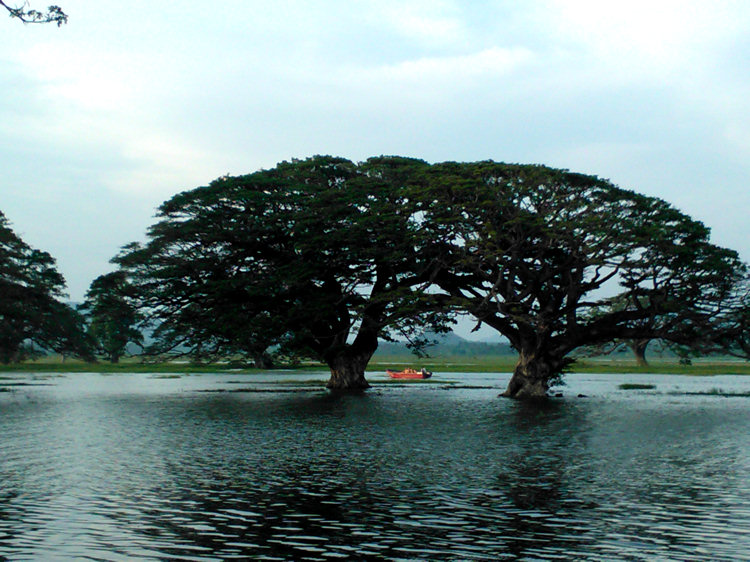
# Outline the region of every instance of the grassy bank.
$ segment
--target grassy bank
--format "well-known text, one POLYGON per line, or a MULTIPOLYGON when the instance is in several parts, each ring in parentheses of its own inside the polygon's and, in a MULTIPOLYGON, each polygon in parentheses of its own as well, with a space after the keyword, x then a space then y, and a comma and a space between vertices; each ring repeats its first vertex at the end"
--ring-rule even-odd
MULTIPOLYGON (((55 357, 9 365, 0 365, 0 372, 18 371, 29 372, 79 372, 124 373, 140 372, 149 373, 200 373, 223 372, 259 373, 257 369, 227 363, 197 364, 182 362, 156 363, 145 363, 136 358, 128 358, 115 365, 105 362, 89 363, 70 359, 63 361, 55 357)), ((645 367, 638 366, 633 360, 604 358, 588 358, 577 361, 570 369, 571 373, 654 374, 707 375, 732 374, 750 375, 750 362, 730 359, 697 359, 690 365, 681 365, 675 360, 655 360, 645 367)), ((453 372, 512 372, 516 359, 510 356, 448 357, 417 359, 412 356, 375 357, 367 367, 370 372, 383 371, 387 368, 424 367, 438 373, 453 372)), ((294 366, 279 365, 279 369, 327 371, 324 365, 308 363, 294 366)))
POLYGON ((0 372, 18 371, 27 372, 69 372, 124 373, 202 373, 235 371, 240 372, 260 372, 259 370, 250 368, 236 368, 232 365, 224 364, 199 364, 179 362, 152 363, 142 362, 137 359, 126 359, 116 364, 105 362, 87 363, 82 361, 70 359, 63 361, 52 358, 45 359, 7 365, 0 365, 0 372))
MULTIPOLYGON (((694 360, 692 365, 680 365, 677 359, 660 359, 652 361, 648 366, 643 367, 636 364, 634 360, 624 359, 588 358, 577 360, 568 371, 572 373, 655 374, 707 375, 730 374, 750 375, 750 362, 732 359, 702 359, 694 360)), ((390 366, 423 366, 436 372, 456 371, 461 372, 512 372, 516 363, 516 358, 511 356, 493 357, 486 356, 476 357, 432 358, 420 360, 405 356, 385 359, 376 358, 370 363, 369 370, 376 370, 390 366)))
POLYGON ((634 361, 597 359, 587 359, 576 363, 571 371, 581 373, 644 374, 674 374, 702 376, 727 374, 750 375, 750 362, 737 360, 705 359, 694 360, 692 365, 681 365, 675 360, 664 360, 652 361, 648 366, 642 367, 637 365, 634 361))

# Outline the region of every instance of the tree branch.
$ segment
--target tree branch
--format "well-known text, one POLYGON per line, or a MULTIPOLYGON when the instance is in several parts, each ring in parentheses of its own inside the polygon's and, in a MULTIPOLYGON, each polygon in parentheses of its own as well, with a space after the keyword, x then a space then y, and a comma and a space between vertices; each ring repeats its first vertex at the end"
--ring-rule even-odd
POLYGON ((16 18, 25 23, 54 23, 59 27, 68 22, 68 17, 59 6, 53 5, 49 6, 46 12, 42 12, 33 9, 29 9, 27 1, 19 6, 11 6, 0 0, 0 6, 4 7, 9 13, 11 18, 16 18))

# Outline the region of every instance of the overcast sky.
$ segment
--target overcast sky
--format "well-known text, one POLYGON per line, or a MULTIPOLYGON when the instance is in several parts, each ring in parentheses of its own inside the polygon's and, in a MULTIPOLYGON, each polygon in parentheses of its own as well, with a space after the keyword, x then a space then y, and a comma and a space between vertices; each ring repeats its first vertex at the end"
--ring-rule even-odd
MULTIPOLYGON (((70 298, 79 302, 93 278, 114 268, 107 261, 127 242, 142 239, 158 205, 175 193, 203 185, 220 175, 248 173, 293 157, 330 154, 357 160, 380 154, 412 156, 430 161, 491 159, 508 162, 541 163, 608 178, 620 186, 665 199, 712 228, 714 242, 737 250, 750 261, 750 1, 480 1, 402 0, 163 2, 132 0, 58 0, 71 20, 61 28, 0 18, 0 207, 25 242, 52 253, 68 282, 70 298)), ((34 8, 46 8, 46 0, 30 2, 34 8)))

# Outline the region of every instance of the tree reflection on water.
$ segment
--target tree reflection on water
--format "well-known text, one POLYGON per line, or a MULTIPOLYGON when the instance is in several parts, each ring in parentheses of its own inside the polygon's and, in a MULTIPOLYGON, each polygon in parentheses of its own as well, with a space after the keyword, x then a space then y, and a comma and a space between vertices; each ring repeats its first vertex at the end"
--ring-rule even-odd
POLYGON ((741 531, 750 520, 750 488, 747 481, 750 417, 744 402, 712 399, 655 400, 577 399, 551 401, 543 406, 496 399, 496 390, 415 388, 385 390, 357 396, 333 396, 323 392, 287 393, 169 393, 150 396, 110 391, 88 396, 63 395, 37 402, 6 401, 0 423, 3 434, 0 475, 0 557, 102 557, 104 553, 134 558, 196 557, 214 559, 273 556, 285 559, 429 559, 667 557, 689 558, 698 548, 710 549, 713 559, 728 559, 750 546, 741 531))

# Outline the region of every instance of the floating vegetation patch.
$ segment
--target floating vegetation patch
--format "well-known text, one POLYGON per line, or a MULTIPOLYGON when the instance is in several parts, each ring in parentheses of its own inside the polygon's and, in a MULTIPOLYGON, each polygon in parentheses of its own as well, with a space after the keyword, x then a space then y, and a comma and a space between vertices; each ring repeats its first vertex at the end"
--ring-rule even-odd
POLYGON ((648 390, 655 389, 656 385, 652 384, 630 383, 624 383, 619 385, 618 384, 618 388, 622 390, 648 390))
POLYGON ((153 375, 147 378, 152 379, 178 379, 182 378, 182 375, 178 374, 156 374, 158 375, 153 375))
POLYGON ((673 391, 668 394, 672 395, 703 396, 733 397, 750 397, 750 390, 746 391, 725 391, 719 388, 713 388, 703 391, 673 391))
POLYGON ((277 384, 291 386, 317 386, 321 387, 325 386, 327 380, 321 379, 293 380, 295 379, 283 379, 267 384, 277 384))
MULTIPOLYGON (((327 381, 323 379, 293 380, 295 379, 281 379, 279 380, 258 381, 254 384, 275 385, 298 386, 318 386, 323 387, 327 381)), ((231 380, 223 383, 224 384, 253 384, 253 381, 243 380, 231 380)))
POLYGON ((440 388, 447 390, 487 390, 498 389, 505 388, 500 386, 484 385, 462 385, 458 386, 454 385, 447 385, 440 388))

